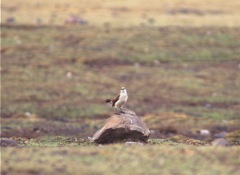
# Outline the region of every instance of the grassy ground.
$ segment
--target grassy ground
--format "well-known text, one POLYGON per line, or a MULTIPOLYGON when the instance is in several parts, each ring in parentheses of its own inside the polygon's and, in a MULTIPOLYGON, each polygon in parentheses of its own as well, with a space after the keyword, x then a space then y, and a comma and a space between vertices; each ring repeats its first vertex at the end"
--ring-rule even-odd
MULTIPOLYGON (((34 141, 28 142, 28 146, 20 148, 3 148, 2 156, 3 160, 2 165, 2 174, 31 174, 77 174, 81 172, 81 174, 159 174, 160 172, 164 174, 196 174, 213 175, 228 174, 237 175, 240 169, 239 168, 240 161, 238 153, 239 153, 239 147, 234 147, 228 148, 224 147, 218 148, 207 146, 201 146, 181 145, 171 141, 161 140, 149 141, 148 145, 134 145, 130 146, 117 144, 104 146, 87 145, 75 144, 66 144, 62 147, 55 147, 57 142, 55 138, 55 141, 51 139, 51 143, 46 145, 34 144, 34 141)), ((68 140, 72 143, 75 141, 68 140)))
POLYGON ((1 108, 1 136, 15 140, 19 146, 11 148, 1 148, 2 166, 2 174, 80 174, 149 174, 235 174, 239 173, 240 115, 240 59, 239 0, 234 0, 230 3, 223 0, 197 1, 176 0, 172 3, 165 1, 120 1, 96 1, 87 2, 65 1, 29 0, 23 1, 17 0, 13 2, 3 0, 2 7, 1 43, 1 108), (93 135, 114 111, 104 104, 104 100, 117 94, 121 86, 125 86, 130 94, 127 106, 141 116, 151 130, 151 138, 146 146, 137 145, 129 146, 122 144, 99 146, 89 142, 86 138, 93 135), (89 22, 86 26, 62 24, 72 13, 89 22), (221 133, 225 133, 223 137, 229 142, 230 147, 216 148, 209 145, 221 133), (210 135, 200 135, 202 128, 210 131, 210 135), (15 23, 5 21, 10 17, 15 18, 15 23))
POLYGON ((3 85, 2 104, 2 116, 10 116, 17 112, 22 113, 29 112, 37 114, 45 118, 69 119, 74 118, 92 118, 106 115, 109 108, 102 103, 106 97, 113 96, 117 93, 120 86, 126 86, 130 96, 128 107, 133 108, 139 115, 152 114, 158 114, 163 111, 182 112, 197 117, 201 116, 218 119, 233 119, 239 117, 239 90, 240 86, 239 67, 240 34, 238 28, 190 28, 176 27, 155 28, 150 27, 144 28, 111 29, 105 32, 105 28, 81 27, 61 27, 57 28, 51 27, 2 27, 2 50, 3 60, 2 77, 3 85), (71 78, 66 77, 68 73, 72 74, 71 78), (115 71, 119 69, 124 71, 115 71))
POLYGON ((2 174, 75 174, 80 171, 85 174, 155 174, 162 172, 166 174, 236 174, 239 170, 239 147, 215 148, 209 146, 217 133, 227 132, 225 138, 233 145, 239 145, 239 108, 239 90, 240 86, 239 67, 239 57, 240 37, 238 28, 210 27, 197 28, 177 27, 136 27, 126 28, 96 27, 84 26, 60 27, 8 26, 4 25, 2 29, 2 92, 1 137, 7 137, 16 140, 21 147, 9 148, 2 148, 2 174), (121 86, 126 86, 129 93, 129 102, 127 106, 142 116, 152 132, 151 138, 159 138, 167 140, 151 140, 146 146, 127 146, 122 144, 100 147, 89 143, 83 139, 91 135, 101 127, 112 112, 112 109, 104 105, 104 98, 114 96, 121 86), (210 130, 210 135, 204 137, 198 132, 202 129, 210 130))

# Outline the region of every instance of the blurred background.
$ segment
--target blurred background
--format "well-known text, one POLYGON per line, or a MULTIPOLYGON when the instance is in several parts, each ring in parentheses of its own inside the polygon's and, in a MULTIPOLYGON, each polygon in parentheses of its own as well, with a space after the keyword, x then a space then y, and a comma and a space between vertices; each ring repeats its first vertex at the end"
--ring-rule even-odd
POLYGON ((115 111, 104 103, 104 99, 113 97, 119 93, 120 87, 125 86, 130 96, 126 107, 136 112, 147 124, 151 128, 151 138, 176 138, 189 137, 209 142, 219 137, 226 137, 235 144, 239 144, 240 114, 240 0, 227 1, 223 0, 175 0, 171 1, 163 0, 123 0, 119 1, 83 0, 17 0, 11 1, 3 0, 1 4, 1 74, 2 88, 1 137, 10 137, 36 138, 53 135, 85 137, 90 136, 103 125, 104 121, 115 111))

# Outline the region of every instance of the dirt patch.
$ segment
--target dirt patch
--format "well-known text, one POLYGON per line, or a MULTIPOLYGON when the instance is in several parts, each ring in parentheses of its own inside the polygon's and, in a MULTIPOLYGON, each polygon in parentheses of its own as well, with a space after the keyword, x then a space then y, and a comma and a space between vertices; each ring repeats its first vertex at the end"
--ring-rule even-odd
POLYGON ((69 36, 65 36, 61 37, 63 36, 59 37, 61 36, 57 37, 60 38, 61 42, 63 47, 73 47, 77 45, 83 41, 84 41, 84 37, 79 37, 75 35, 67 35, 69 36))
POLYGON ((3 23, 2 22, 1 27, 14 29, 29 30, 37 29, 50 28, 60 29, 64 27, 60 26, 56 26, 42 25, 26 24, 11 24, 3 23))
POLYGON ((174 15, 184 14, 185 15, 197 15, 201 16, 206 15, 217 15, 224 14, 224 12, 219 10, 204 10, 203 12, 203 10, 188 8, 180 8, 176 9, 172 9, 167 11, 167 14, 174 15))
POLYGON ((101 58, 89 59, 85 59, 84 58, 83 63, 86 65, 93 68, 100 68, 114 66, 118 66, 131 65, 133 64, 128 61, 122 60, 121 60, 117 58, 111 57, 105 57, 101 58))
POLYGON ((62 122, 54 120, 31 121, 25 119, 21 119, 16 119, 3 119, 3 125, 1 129, 1 137, 7 137, 5 138, 15 137, 32 138, 36 138, 49 135, 50 136, 56 136, 60 135, 67 136, 74 136, 85 137, 93 135, 93 133, 99 128, 96 126, 91 124, 91 125, 86 122, 82 121, 74 122, 62 122), (18 126, 12 125, 14 124, 9 125, 7 124, 12 122, 10 121, 13 120, 15 121, 12 123, 18 122, 19 124, 18 126))

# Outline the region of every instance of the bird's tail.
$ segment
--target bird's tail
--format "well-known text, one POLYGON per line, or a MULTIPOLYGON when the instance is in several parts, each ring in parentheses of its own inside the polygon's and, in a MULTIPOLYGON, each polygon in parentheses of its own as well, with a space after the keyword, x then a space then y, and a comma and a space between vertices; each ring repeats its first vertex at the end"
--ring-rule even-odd
POLYGON ((111 99, 107 99, 106 98, 105 103, 110 103, 111 102, 112 104, 112 100, 111 99))

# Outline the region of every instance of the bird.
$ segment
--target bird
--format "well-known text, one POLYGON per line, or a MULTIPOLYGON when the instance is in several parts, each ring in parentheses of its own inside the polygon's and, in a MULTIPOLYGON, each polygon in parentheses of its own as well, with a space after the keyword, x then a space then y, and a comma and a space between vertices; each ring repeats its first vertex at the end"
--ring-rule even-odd
POLYGON ((124 111, 122 109, 123 105, 127 102, 128 98, 128 96, 127 91, 125 87, 121 87, 120 93, 116 98, 112 99, 106 99, 105 102, 108 103, 112 103, 112 107, 114 107, 116 111, 117 114, 118 112, 118 108, 120 109, 120 113, 124 113, 124 111))

